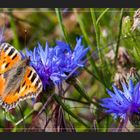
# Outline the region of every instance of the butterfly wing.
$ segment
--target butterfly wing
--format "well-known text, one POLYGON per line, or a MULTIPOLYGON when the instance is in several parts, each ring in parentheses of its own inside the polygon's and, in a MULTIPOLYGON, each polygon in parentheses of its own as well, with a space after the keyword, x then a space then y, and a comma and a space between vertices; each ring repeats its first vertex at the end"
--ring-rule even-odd
POLYGON ((32 67, 28 66, 27 66, 25 74, 23 80, 21 82, 20 86, 14 94, 12 91, 3 99, 1 97, 1 101, 2 107, 6 109, 7 110, 9 110, 16 107, 19 102, 28 98, 33 98, 37 97, 37 95, 41 92, 43 88, 42 83, 38 75, 34 69, 32 67))
POLYGON ((6 81, 3 74, 1 74, 0 77, 0 103, 2 103, 2 96, 4 92, 5 88, 6 81))
POLYGON ((7 43, 2 43, 0 46, 0 74, 2 74, 6 72, 11 69, 14 65, 18 64, 18 63, 21 59, 21 55, 14 47, 7 43))

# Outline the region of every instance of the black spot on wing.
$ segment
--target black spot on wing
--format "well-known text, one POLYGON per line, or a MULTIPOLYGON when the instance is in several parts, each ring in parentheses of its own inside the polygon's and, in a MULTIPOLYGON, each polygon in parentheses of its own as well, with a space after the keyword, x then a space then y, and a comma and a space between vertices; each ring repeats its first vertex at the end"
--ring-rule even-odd
POLYGON ((38 74, 34 73, 31 79, 31 82, 33 82, 37 76, 37 75, 38 74))
POLYGON ((8 67, 10 63, 7 63, 5 66, 6 69, 8 67))
POLYGON ((29 78, 31 76, 32 72, 31 70, 29 74, 27 77, 29 78))
POLYGON ((42 85, 39 85, 41 86, 37 89, 40 90, 42 89, 42 85))
POLYGON ((40 82, 39 78, 35 84, 35 85, 37 88, 40 82))
POLYGON ((20 88, 20 87, 18 87, 17 91, 19 94, 20 88))
POLYGON ((17 56, 17 52, 12 58, 12 60, 17 56))
POLYGON ((10 56, 14 53, 15 49, 13 47, 8 54, 8 56, 10 56))
POLYGON ((4 48, 4 52, 6 52, 10 46, 8 45, 4 48))
POLYGON ((25 81, 22 85, 23 88, 25 84, 25 81))

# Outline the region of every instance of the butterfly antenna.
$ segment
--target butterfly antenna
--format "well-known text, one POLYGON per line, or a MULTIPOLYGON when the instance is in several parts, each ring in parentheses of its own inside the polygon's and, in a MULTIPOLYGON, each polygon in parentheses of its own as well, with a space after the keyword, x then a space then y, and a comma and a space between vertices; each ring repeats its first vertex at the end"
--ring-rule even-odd
POLYGON ((22 122, 23 126, 24 129, 25 127, 24 115, 22 110, 20 106, 21 105, 18 105, 20 113, 21 113, 21 116, 23 120, 22 122))
POLYGON ((28 30, 24 29, 25 36, 24 37, 24 45, 26 49, 27 46, 27 31, 28 30))

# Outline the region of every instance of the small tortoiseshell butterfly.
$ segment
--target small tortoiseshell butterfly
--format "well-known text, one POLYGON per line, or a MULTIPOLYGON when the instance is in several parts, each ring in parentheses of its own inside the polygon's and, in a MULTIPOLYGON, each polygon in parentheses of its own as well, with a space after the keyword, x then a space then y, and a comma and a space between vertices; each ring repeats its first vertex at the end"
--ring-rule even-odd
POLYGON ((28 98, 33 98, 35 97, 42 91, 43 87, 42 82, 33 67, 29 66, 29 58, 22 59, 22 56, 14 47, 7 43, 2 43, 0 46, 0 103, 4 109, 5 108, 7 111, 9 110, 16 107, 19 102, 28 98))

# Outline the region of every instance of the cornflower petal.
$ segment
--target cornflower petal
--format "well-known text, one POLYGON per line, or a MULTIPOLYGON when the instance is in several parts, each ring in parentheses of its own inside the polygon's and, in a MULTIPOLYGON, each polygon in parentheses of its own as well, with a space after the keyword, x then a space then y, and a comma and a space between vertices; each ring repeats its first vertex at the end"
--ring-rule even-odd
POLYGON ((139 113, 140 103, 140 83, 138 82, 135 86, 135 88, 132 81, 133 80, 130 80, 128 85, 128 89, 127 86, 123 83, 122 82, 123 91, 119 90, 118 88, 113 85, 113 87, 114 93, 107 89, 107 92, 110 96, 110 98, 105 98, 101 99, 101 104, 100 104, 104 109, 105 107, 105 112, 113 115, 115 119, 116 118, 119 117, 123 119, 127 118, 128 112, 133 115, 133 113, 139 113))
MULTIPOLYGON (((46 41, 46 45, 44 49, 43 48, 39 42, 38 45, 38 46, 33 49, 35 50, 32 51, 26 50, 26 55, 31 58, 31 64, 35 69, 39 75, 43 83, 45 89, 47 85, 54 83, 54 85, 58 85, 58 84, 62 83, 62 81, 66 79, 69 73, 71 73, 75 68, 84 66, 86 64, 82 61, 84 61, 84 57, 85 57, 88 50, 86 47, 84 50, 84 46, 81 45, 82 39, 83 38, 81 38, 77 40, 76 49, 75 49, 72 51, 69 44, 66 43, 61 41, 56 41, 56 46, 54 47, 49 47, 48 43, 46 41), (51 83, 50 81, 51 79, 51 83)), ((72 75, 73 77, 78 75, 80 71, 76 70, 72 75)))

